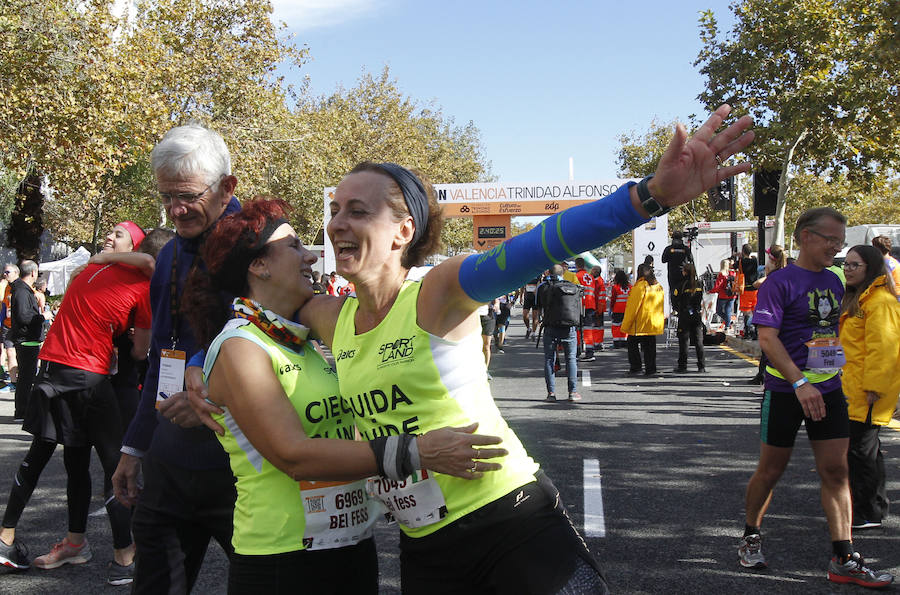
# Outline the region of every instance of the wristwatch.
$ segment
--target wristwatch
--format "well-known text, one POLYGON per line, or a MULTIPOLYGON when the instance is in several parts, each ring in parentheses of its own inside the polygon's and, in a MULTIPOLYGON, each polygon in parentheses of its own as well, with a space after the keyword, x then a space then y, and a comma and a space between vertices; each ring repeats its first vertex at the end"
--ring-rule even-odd
POLYGON ((671 207, 664 207, 657 202, 651 195, 648 186, 648 182, 655 176, 651 175, 641 180, 637 185, 637 193, 642 206, 649 214, 652 217, 657 217, 665 214, 671 211, 671 207))

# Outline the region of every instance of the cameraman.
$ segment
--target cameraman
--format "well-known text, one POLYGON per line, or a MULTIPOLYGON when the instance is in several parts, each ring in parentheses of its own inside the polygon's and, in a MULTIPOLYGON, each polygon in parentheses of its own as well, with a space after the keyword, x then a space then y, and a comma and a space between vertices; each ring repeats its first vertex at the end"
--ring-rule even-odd
POLYGON ((672 232, 672 243, 664 249, 661 259, 662 263, 667 263, 668 268, 667 271, 668 285, 670 292, 670 301, 674 304, 674 289, 680 286, 683 281, 682 269, 684 262, 693 262, 690 250, 683 242, 683 233, 680 229, 672 232))

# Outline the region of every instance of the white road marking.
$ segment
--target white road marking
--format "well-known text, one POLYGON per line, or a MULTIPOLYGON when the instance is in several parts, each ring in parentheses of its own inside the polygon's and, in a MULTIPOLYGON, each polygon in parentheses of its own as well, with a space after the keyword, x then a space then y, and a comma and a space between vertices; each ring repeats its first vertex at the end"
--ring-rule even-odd
POLYGON ((584 510, 584 529, 586 537, 605 537, 606 531, 602 495, 601 477, 598 459, 583 459, 584 510))
POLYGON ((591 377, 590 370, 582 369, 582 383, 583 387, 591 387, 591 377))

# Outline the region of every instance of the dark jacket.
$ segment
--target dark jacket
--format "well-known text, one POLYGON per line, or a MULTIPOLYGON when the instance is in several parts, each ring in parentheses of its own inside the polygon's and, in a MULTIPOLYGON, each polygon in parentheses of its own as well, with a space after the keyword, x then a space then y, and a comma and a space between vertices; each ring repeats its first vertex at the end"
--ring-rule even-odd
MULTIPOLYGON (((153 456, 178 467, 195 470, 229 468, 228 458, 212 431, 205 427, 185 429, 158 416, 155 405, 157 394, 161 349, 172 349, 172 334, 177 329, 178 339, 173 348, 184 351, 188 360, 204 347, 198 344, 187 318, 183 314, 172 318, 170 301, 173 258, 175 262, 175 293, 181 297, 185 283, 208 231, 197 238, 187 239, 178 236, 163 247, 158 256, 155 271, 150 283, 150 297, 153 319, 150 351, 148 357, 148 368, 137 412, 123 439, 124 446, 147 452, 153 456)), ((233 196, 222 217, 240 210, 240 203, 233 196)))
POLYGON ((11 329, 7 339, 18 345, 26 341, 41 341, 44 318, 40 311, 34 291, 29 285, 20 278, 11 283, 11 295, 10 299, 11 313, 11 329))
POLYGON ((674 302, 673 306, 677 312, 679 317, 678 322, 680 328, 687 328, 687 324, 697 324, 701 323, 702 305, 704 292, 702 283, 698 280, 696 288, 691 289, 690 284, 690 280, 684 279, 673 291, 674 302))

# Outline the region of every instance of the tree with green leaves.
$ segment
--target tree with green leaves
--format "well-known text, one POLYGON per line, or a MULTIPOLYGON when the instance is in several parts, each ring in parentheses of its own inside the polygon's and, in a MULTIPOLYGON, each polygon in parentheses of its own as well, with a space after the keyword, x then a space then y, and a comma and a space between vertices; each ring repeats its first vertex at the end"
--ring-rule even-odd
MULTIPOLYGON (((340 88, 330 95, 319 97, 303 95, 295 115, 296 135, 302 139, 297 145, 302 154, 302 167, 291 185, 298 198, 295 203, 294 223, 302 239, 313 238, 323 222, 322 188, 336 186, 345 173, 361 161, 390 161, 421 170, 434 184, 491 181, 489 164, 485 159, 478 129, 471 122, 459 127, 434 104, 424 104, 402 94, 387 67, 377 76, 364 72, 352 89, 340 88)), ((471 224, 450 221, 443 237, 445 245, 454 250, 462 250, 472 245, 471 224)))
POLYGON ((94 245, 116 218, 132 218, 149 227, 158 223, 162 211, 155 208, 152 177, 147 166, 151 147, 170 126, 193 120, 220 130, 239 156, 235 165, 250 188, 264 188, 272 153, 268 138, 282 138, 290 112, 286 101, 289 91, 276 71, 283 63, 298 65, 306 54, 278 35, 281 30, 271 22, 271 4, 264 0, 140 0, 132 5, 135 12, 116 17, 113 0, 51 0, 8 0, 0 5, 0 78, 6 87, 0 97, 0 165, 22 179, 30 175, 47 178, 55 197, 44 205, 45 224, 70 244, 89 242, 94 245))
POLYGON ((776 217, 776 242, 783 244, 786 198, 807 174, 837 183, 848 182, 865 191, 871 191, 880 179, 895 178, 900 158, 900 85, 900 46, 897 42, 897 24, 900 17, 900 4, 894 0, 737 0, 730 7, 736 18, 733 29, 721 37, 713 11, 704 12, 700 19, 702 49, 696 62, 707 81, 700 98, 708 108, 730 102, 737 115, 748 113, 754 117, 758 139, 748 151, 758 169, 781 170, 776 217))

